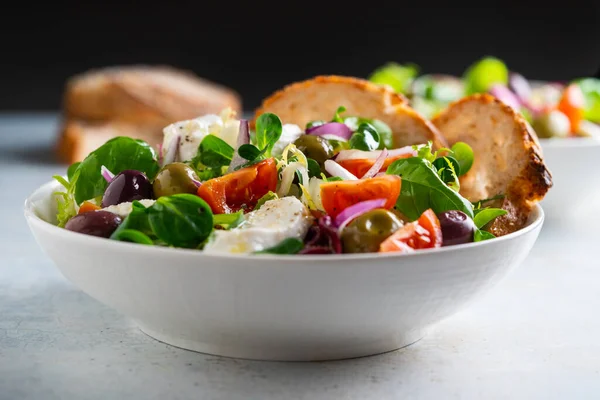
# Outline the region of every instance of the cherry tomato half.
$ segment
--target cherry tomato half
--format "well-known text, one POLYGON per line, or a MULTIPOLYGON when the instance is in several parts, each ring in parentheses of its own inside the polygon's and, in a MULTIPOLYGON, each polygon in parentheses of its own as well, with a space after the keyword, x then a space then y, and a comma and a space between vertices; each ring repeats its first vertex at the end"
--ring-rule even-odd
POLYGON ((272 157, 252 165, 219 177, 203 182, 198 189, 197 194, 208 203, 214 213, 219 214, 236 212, 240 210, 251 211, 255 206, 258 200, 270 191, 276 191, 278 177, 278 173, 276 163, 272 157))
POLYGON ((442 243, 442 233, 439 221, 433 210, 429 209, 422 214, 418 220, 405 225, 394 233, 381 243, 379 252, 400 252, 404 253, 419 249, 441 247, 442 243))
POLYGON ((386 199, 386 203, 382 208, 389 209, 393 208, 400 193, 401 185, 401 177, 394 175, 384 175, 384 176, 365 179, 329 182, 321 184, 321 201, 327 214, 334 218, 346 208, 359 202, 382 198, 386 199))
MULTIPOLYGON (((354 175, 359 178, 363 176, 374 164, 376 160, 374 159, 347 159, 345 160, 338 161, 338 165, 339 164, 354 175)), ((398 156, 386 158, 379 172, 385 172, 389 166, 395 161, 402 158, 408 158, 412 156, 412 154, 407 154, 398 156)))
POLYGON ((558 104, 557 109, 565 114, 568 118, 571 124, 571 132, 573 133, 578 131, 580 123, 584 119, 585 107, 585 99, 580 87, 576 84, 572 84, 566 87, 558 104))

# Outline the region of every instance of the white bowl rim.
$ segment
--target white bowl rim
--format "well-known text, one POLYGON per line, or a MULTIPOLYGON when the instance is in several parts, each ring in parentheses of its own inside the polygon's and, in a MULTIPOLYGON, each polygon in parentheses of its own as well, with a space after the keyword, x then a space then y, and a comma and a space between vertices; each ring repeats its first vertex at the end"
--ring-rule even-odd
POLYGON ((36 193, 43 191, 46 187, 56 185, 57 181, 49 181, 36 189, 28 196, 24 203, 24 211, 25 217, 45 226, 49 229, 54 230, 57 235, 64 235, 74 241, 84 244, 98 244, 100 240, 106 242, 107 250, 111 247, 134 250, 143 250, 149 254, 159 254, 175 256, 181 254, 217 260, 222 259, 247 259, 250 255, 253 259, 285 262, 302 261, 318 261, 325 262, 329 261, 370 260, 395 258, 402 259, 423 256, 434 253, 454 252, 471 248, 492 245, 496 243, 513 240, 525 235, 541 226, 545 217, 543 209, 540 204, 536 204, 530 216, 528 224, 518 231, 490 240, 483 241, 429 249, 423 249, 410 253, 359 253, 303 255, 248 254, 218 253, 206 254, 200 250, 157 246, 142 245, 137 243, 117 241, 70 231, 52 224, 42 219, 34 212, 32 198, 36 193))
POLYGON ((543 148, 570 148, 593 147, 600 147, 600 139, 596 138, 586 137, 570 137, 566 138, 540 138, 538 139, 543 148))

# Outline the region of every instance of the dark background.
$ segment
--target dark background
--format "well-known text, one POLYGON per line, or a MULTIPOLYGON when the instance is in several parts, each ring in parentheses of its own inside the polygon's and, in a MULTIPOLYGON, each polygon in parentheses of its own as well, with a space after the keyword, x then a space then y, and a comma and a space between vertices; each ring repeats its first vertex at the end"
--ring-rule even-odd
POLYGON ((148 63, 168 64, 192 70, 202 76, 232 87, 242 94, 246 110, 256 107, 261 99, 286 83, 319 74, 334 73, 366 77, 376 67, 388 61, 415 62, 426 72, 461 74, 471 62, 485 55, 494 55, 504 60, 509 66, 531 78, 549 80, 564 80, 595 74, 600 67, 600 0, 581 1, 525 3, 520 1, 485 2, 486 6, 470 7, 448 2, 443 8, 423 0, 424 6, 409 6, 407 2, 312 3, 306 2, 249 2, 197 1, 171 3, 131 2, 118 4, 80 1, 67 4, 52 3, 47 11, 40 5, 21 3, 21 11, 3 12, 1 39, 4 44, 0 66, 0 110, 54 110, 59 109, 64 82, 69 76, 90 68, 117 64, 148 63))

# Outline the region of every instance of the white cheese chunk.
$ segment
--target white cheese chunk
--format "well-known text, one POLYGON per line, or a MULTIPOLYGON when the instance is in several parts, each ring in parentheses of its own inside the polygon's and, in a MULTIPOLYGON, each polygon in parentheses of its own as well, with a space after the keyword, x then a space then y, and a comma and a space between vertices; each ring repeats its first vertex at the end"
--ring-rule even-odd
POLYGON ((251 253, 275 246, 285 239, 290 238, 303 239, 312 223, 313 218, 306 207, 296 198, 291 196, 268 201, 258 209, 247 214, 243 223, 237 228, 228 231, 222 230, 216 230, 204 249, 205 253, 251 253))
POLYGON ((303 133, 303 132, 299 126, 294 124, 284 124, 282 128, 282 134, 279 139, 274 145, 272 151, 272 156, 280 156, 287 145, 296 141, 303 133))
POLYGON ((225 111, 221 116, 214 114, 205 115, 191 120, 179 121, 168 126, 163 129, 164 134, 162 152, 163 150, 163 157, 170 147, 179 139, 179 145, 175 157, 175 161, 190 161, 196 154, 199 146, 202 141, 207 135, 212 134, 222 139, 230 145, 234 147, 236 145, 240 121, 231 117, 225 111))
MULTIPOLYGON (((118 215, 123 219, 127 217, 131 213, 132 209, 132 202, 124 202, 119 204, 106 207, 102 209, 102 210, 111 212, 118 215)), ((152 206, 156 201, 152 199, 143 199, 138 201, 146 207, 152 206)))

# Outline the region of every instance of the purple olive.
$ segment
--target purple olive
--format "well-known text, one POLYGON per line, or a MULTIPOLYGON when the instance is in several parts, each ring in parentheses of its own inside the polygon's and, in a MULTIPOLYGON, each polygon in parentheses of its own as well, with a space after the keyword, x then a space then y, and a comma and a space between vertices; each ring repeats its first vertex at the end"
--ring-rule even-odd
POLYGON ((153 190, 152 185, 146 175, 139 171, 133 170, 124 170, 115 176, 108 185, 102 199, 102 207, 106 207, 119 204, 123 202, 130 202, 136 200, 149 199, 153 198, 153 190))
POLYGON ((442 232, 443 242, 442 246, 447 246, 472 242, 474 239, 474 233, 476 229, 475 224, 471 218, 467 216, 464 212, 455 210, 439 213, 438 216, 442 232))
POLYGON ((116 229, 122 221, 118 215, 107 211, 99 210, 97 211, 91 211, 76 215, 67 222, 65 226, 66 229, 72 231, 89 235, 108 238, 116 229))

